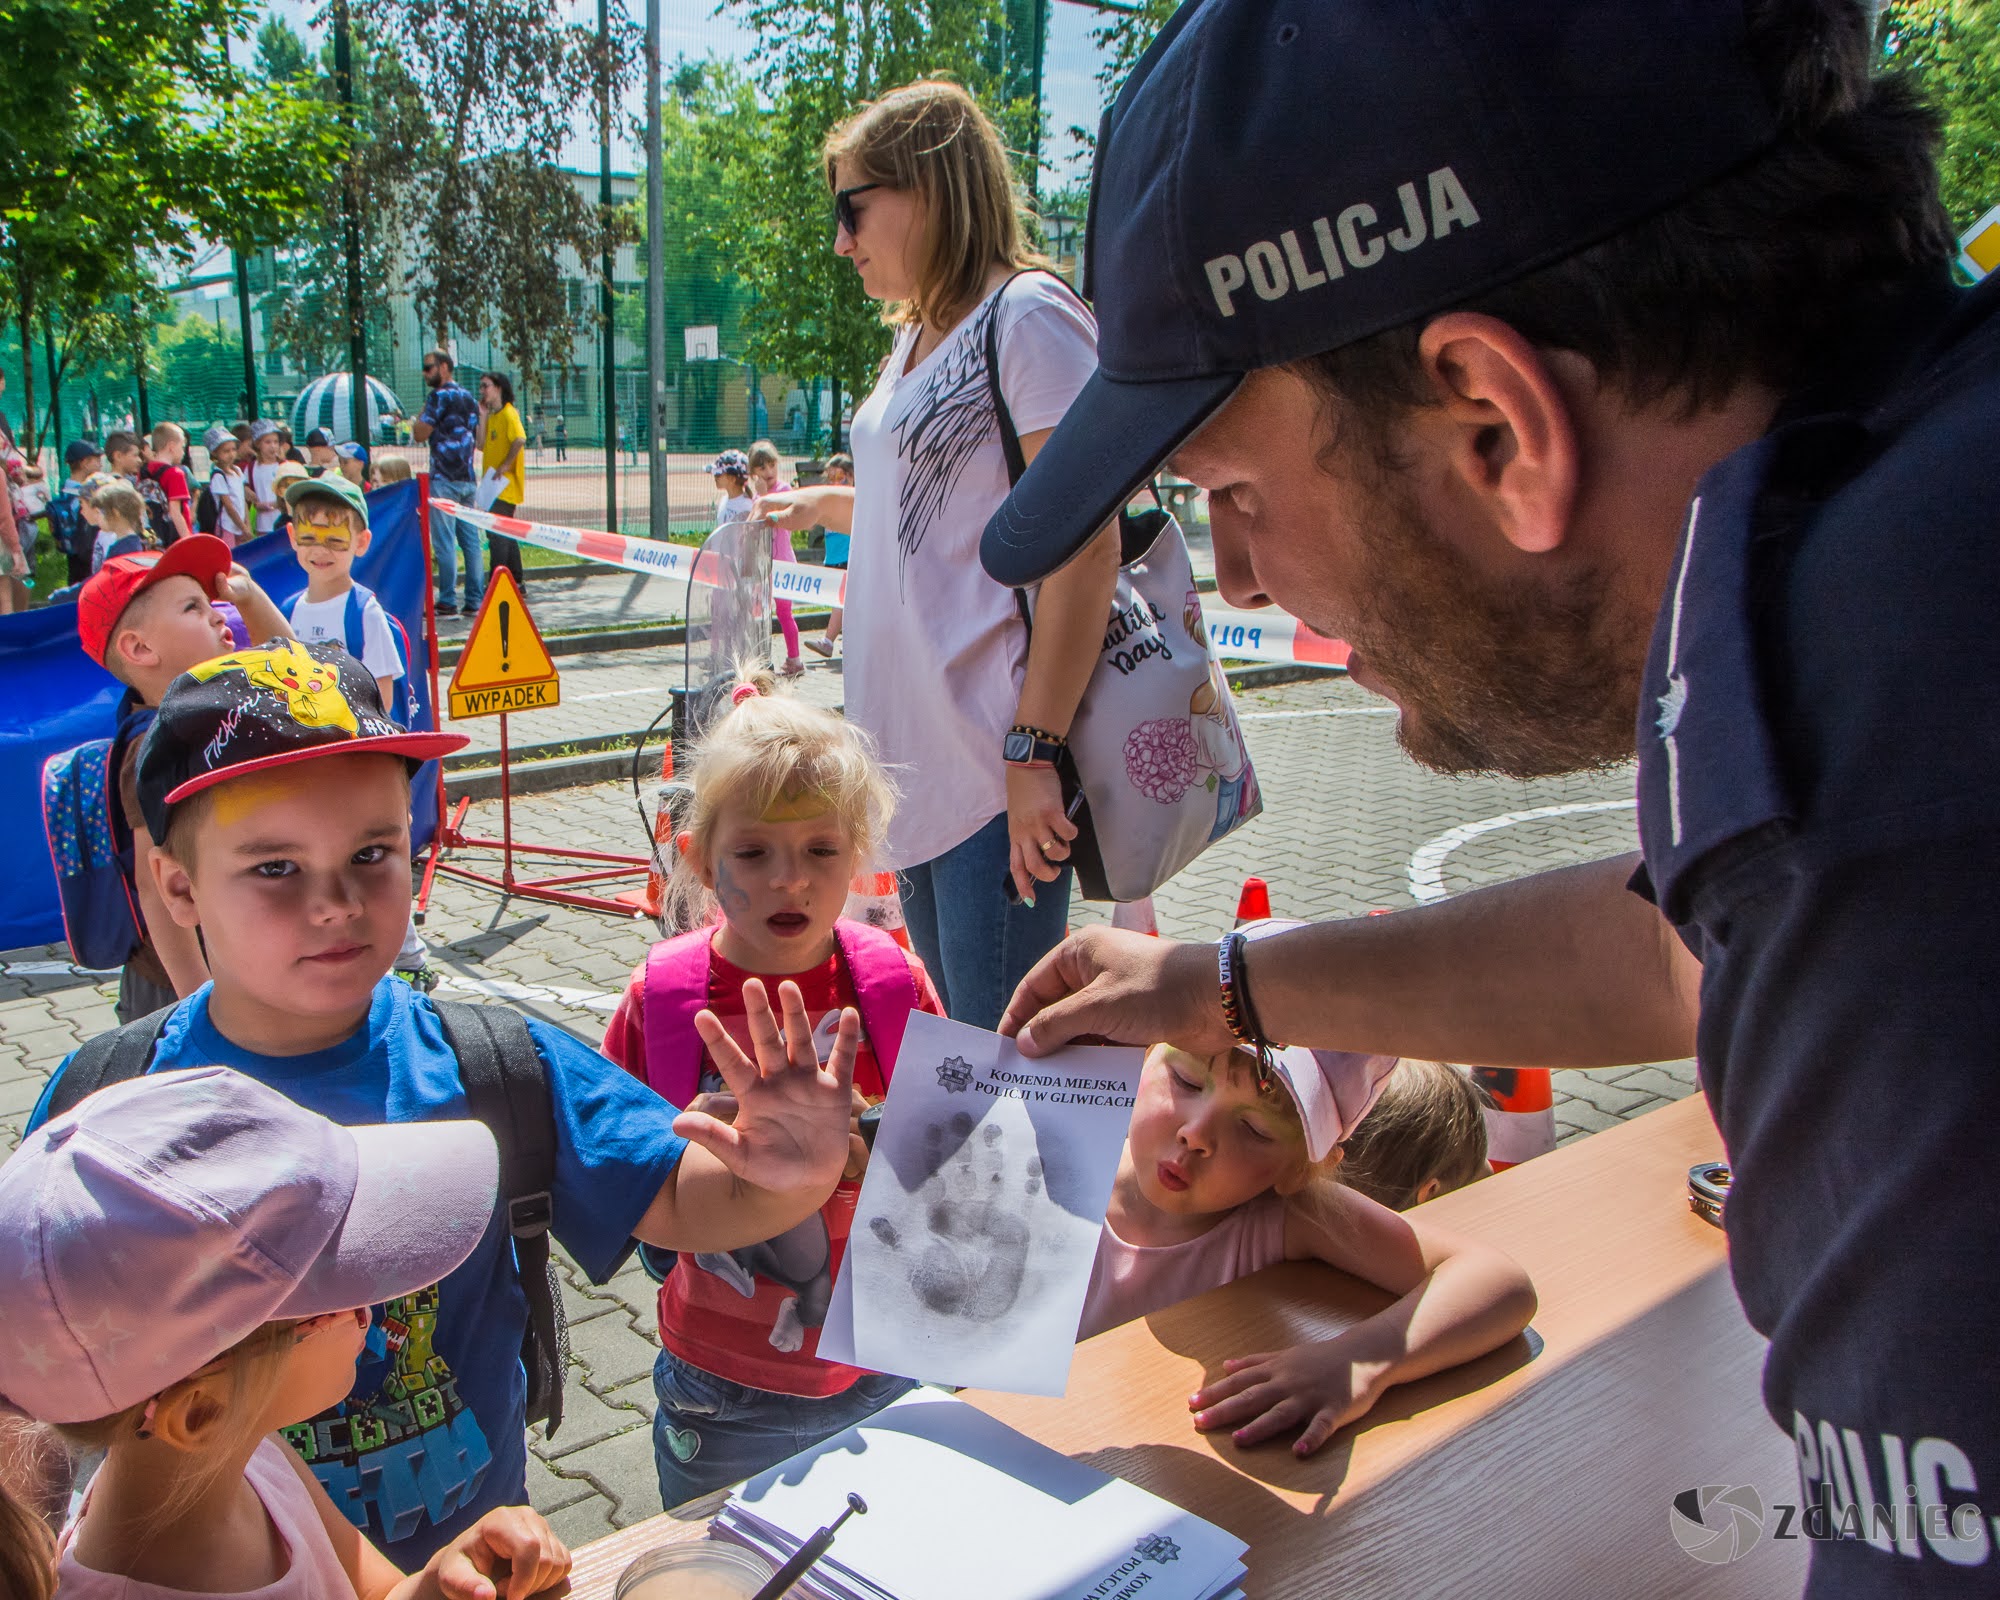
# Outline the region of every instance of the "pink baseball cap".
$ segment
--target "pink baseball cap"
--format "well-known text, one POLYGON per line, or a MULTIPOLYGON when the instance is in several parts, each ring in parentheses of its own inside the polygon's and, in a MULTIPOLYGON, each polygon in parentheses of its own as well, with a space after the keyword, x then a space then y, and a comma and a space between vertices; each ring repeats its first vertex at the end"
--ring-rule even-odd
POLYGON ((472 1120, 341 1127, 232 1069, 211 1067, 158 1073, 102 1089, 28 1136, 0 1170, 0 1298, 6 1306, 6 1337, 0 1340, 0 1396, 46 1423, 78 1423, 117 1414, 190 1375, 269 1321, 304 1318, 368 1305, 435 1284, 468 1257, 493 1220, 498 1186, 498 1154, 489 1130, 472 1120))
POLYGON ((1321 1161, 1350 1134, 1379 1097, 1400 1057, 1314 1050, 1292 1046, 1271 1052, 1272 1071, 1290 1093, 1300 1112, 1310 1161, 1321 1161))

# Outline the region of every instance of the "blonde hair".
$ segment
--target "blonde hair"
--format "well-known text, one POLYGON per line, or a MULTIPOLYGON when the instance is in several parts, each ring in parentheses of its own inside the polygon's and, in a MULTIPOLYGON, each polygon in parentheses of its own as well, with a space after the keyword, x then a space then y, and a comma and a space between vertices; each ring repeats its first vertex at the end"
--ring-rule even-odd
MULTIPOLYGON (((222 1423, 200 1451, 183 1456, 184 1468, 151 1527, 145 1530, 148 1538, 178 1518, 212 1488, 233 1455, 260 1436, 296 1340, 296 1320, 267 1322, 214 1359, 224 1365, 229 1389, 221 1407, 222 1423)), ((146 1404, 141 1403, 104 1418, 80 1424, 50 1424, 47 1429, 67 1447, 72 1457, 110 1450, 137 1436, 145 1418, 146 1404)), ((163 1399, 196 1378, 193 1373, 164 1387, 157 1398, 163 1399)))
POLYGON ((884 320, 892 325, 922 322, 941 329, 951 327, 983 297, 987 278, 996 262, 1015 270, 1050 265, 1028 246, 1023 220, 1027 207, 997 128, 963 86, 947 81, 925 79, 888 92, 835 127, 822 147, 829 190, 838 190, 837 165, 848 162, 858 183, 875 183, 916 194, 928 221, 911 298, 885 307, 884 320))
POLYGON ((895 789, 879 763, 867 733, 838 715, 778 693, 774 676, 766 669, 738 670, 738 679, 758 690, 732 707, 712 726, 696 752, 691 773, 694 798, 687 822, 688 843, 675 862, 667 893, 684 926, 698 926, 713 916, 713 897, 700 880, 700 870, 711 865, 717 825, 726 814, 763 816, 776 804, 808 797, 825 803, 865 867, 880 849, 896 799, 895 789))
POLYGON ((1488 1173, 1487 1130, 1482 1110, 1491 1100, 1463 1069, 1443 1062, 1403 1059, 1392 1072, 1378 1100, 1343 1145, 1344 1153, 1337 1175, 1343 1184, 1396 1211, 1414 1206, 1423 1187, 1435 1178, 1442 1194, 1461 1187, 1488 1173))
POLYGON ((780 455, 774 443, 768 440, 758 440, 751 445, 747 452, 747 458, 750 469, 754 472, 760 468, 776 468, 780 463, 780 455))
POLYGON ((158 450, 170 443, 185 443, 187 438, 185 431, 173 422, 161 422, 152 429, 149 438, 151 449, 158 450))
POLYGON ((147 515, 144 502, 137 490, 127 483, 122 481, 99 488, 90 496, 92 503, 101 515, 109 514, 117 517, 122 525, 121 531, 141 532, 147 527, 147 515))
POLYGON ((373 462, 375 479, 378 485, 411 481, 413 474, 411 466, 407 458, 395 455, 383 455, 373 462))
POLYGON ((51 1523, 61 1519, 72 1475, 60 1449, 52 1448, 52 1434, 42 1425, 0 1402, 0 1595, 9 1600, 52 1600, 55 1590, 56 1540, 51 1523))

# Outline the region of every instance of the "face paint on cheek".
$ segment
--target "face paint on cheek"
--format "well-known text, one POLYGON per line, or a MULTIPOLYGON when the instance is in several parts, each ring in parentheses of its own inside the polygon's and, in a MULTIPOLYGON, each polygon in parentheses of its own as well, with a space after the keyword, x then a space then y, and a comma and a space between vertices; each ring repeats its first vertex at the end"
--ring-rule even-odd
POLYGON ((731 867, 727 861, 717 863, 715 870, 715 891, 716 897, 726 919, 734 919, 748 916, 751 907, 749 893, 735 881, 731 867))

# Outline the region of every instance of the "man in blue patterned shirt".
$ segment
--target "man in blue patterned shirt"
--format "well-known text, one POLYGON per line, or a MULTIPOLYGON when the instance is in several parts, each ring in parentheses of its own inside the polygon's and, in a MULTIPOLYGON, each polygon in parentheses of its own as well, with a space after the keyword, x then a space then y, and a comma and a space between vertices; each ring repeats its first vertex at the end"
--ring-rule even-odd
MULTIPOLYGON (((429 442, 433 491, 463 504, 471 504, 475 495, 473 455, 476 440, 477 404, 473 396, 456 382, 453 358, 440 349, 424 356, 423 377, 430 392, 412 431, 415 442, 429 442)), ((458 616, 457 581, 460 552, 464 559, 464 612, 475 612, 483 595, 485 574, 482 543, 477 529, 460 519, 435 513, 432 519, 433 547, 438 588, 437 613, 441 616, 458 616)))

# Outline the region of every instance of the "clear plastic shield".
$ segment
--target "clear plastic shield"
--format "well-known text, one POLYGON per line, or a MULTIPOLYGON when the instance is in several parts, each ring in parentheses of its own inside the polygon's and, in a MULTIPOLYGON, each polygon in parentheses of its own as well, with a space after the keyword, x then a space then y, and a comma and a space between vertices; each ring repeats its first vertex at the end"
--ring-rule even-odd
POLYGON ((715 529, 704 542, 688 587, 685 683, 692 738, 698 738, 713 719, 715 703, 726 700, 741 668, 766 666, 770 657, 773 608, 771 571, 773 527, 767 520, 727 523, 715 529))

